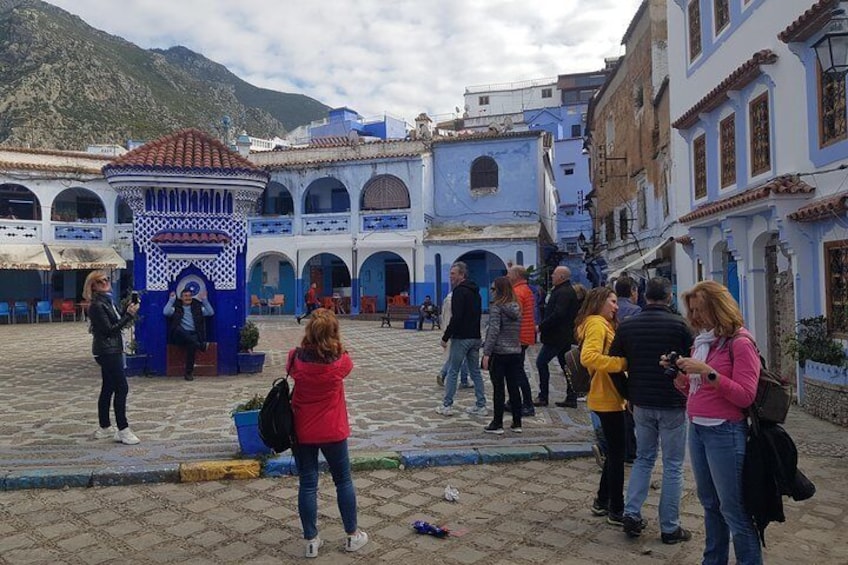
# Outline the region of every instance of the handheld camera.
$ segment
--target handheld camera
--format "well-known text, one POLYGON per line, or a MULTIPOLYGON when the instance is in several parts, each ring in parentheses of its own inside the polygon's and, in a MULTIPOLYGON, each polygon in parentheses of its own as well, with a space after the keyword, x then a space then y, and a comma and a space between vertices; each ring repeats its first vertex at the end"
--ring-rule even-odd
POLYGON ((676 363, 680 358, 680 354, 674 351, 670 351, 666 356, 666 359, 669 364, 664 371, 664 375, 669 378, 676 378, 680 371, 680 370, 676 363))
POLYGON ((140 301, 139 297, 139 293, 136 291, 132 291, 131 293, 130 302, 134 304, 138 304, 140 301))

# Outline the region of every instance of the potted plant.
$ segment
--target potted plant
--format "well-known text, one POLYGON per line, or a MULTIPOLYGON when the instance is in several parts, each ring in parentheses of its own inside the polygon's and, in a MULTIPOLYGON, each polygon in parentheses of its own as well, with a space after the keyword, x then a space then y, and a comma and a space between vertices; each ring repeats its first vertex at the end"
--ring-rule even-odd
POLYGON ((258 430, 259 413, 264 401, 263 397, 257 394, 250 399, 238 405, 233 409, 232 414, 237 433, 241 454, 249 456, 272 453, 272 450, 263 443, 259 435, 258 430))
POLYGON ((841 367, 848 366, 848 358, 842 344, 831 337, 828 326, 827 319, 823 316, 800 319, 796 325, 796 334, 787 338, 787 352, 804 368, 808 361, 841 367))
POLYGON ((265 357, 265 352, 252 352, 259 340, 259 330, 256 324, 248 320, 240 330, 239 335, 238 373, 257 373, 261 372, 264 365, 265 357))

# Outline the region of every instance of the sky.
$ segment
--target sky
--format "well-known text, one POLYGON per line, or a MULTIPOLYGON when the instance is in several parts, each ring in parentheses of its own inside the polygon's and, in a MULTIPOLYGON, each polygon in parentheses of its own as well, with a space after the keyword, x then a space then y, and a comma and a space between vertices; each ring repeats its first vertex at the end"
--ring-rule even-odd
POLYGON ((223 65, 242 79, 257 86, 280 91, 305 94, 332 107, 348 106, 367 118, 388 114, 411 122, 422 111, 437 119, 452 118, 456 107, 463 109, 465 87, 515 82, 603 68, 603 58, 624 54, 621 38, 642 0, 255 0, 248 2, 217 0, 47 0, 51 3, 80 17, 90 25, 146 48, 168 48, 179 44, 223 65))

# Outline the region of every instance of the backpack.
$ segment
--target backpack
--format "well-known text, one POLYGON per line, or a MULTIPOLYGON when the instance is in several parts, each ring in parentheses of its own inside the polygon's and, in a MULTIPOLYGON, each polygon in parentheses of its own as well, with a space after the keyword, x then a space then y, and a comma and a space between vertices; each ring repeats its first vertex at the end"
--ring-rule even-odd
POLYGON ((258 430, 260 437, 265 445, 272 449, 277 453, 281 453, 292 447, 296 446, 297 442, 294 429, 293 414, 291 404, 291 390, 288 381, 291 365, 298 350, 296 350, 288 367, 286 376, 275 380, 270 391, 264 401, 259 415, 258 430))
MULTIPOLYGON (((760 359, 760 369, 757 390, 754 401, 748 409, 748 415, 759 422, 782 424, 785 422, 791 402, 791 390, 788 382, 775 372, 766 368, 765 360, 760 353, 756 343, 748 334, 742 336, 750 340, 756 349, 760 359)), ((731 346, 729 350, 731 359, 733 363, 733 351, 731 346)), ((731 339, 728 345, 733 344, 731 339)))
POLYGON ((565 353, 565 365, 564 369, 576 394, 581 395, 586 393, 590 390, 591 375, 587 369, 580 363, 581 349, 581 345, 572 345, 571 349, 565 353))

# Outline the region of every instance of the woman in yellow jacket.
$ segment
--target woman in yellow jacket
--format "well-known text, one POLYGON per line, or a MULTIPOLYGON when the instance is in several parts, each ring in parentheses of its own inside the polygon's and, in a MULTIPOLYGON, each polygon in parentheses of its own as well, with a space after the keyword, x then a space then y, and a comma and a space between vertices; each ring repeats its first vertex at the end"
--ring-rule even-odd
POLYGON ((617 327, 616 314, 618 309, 616 292, 606 287, 598 287, 588 291, 575 321, 577 341, 582 344, 580 361, 592 377, 587 402, 588 408, 598 415, 607 443, 607 454, 596 498, 592 506, 592 512, 600 517, 606 515, 608 524, 622 526, 624 503, 623 491, 624 485, 625 423, 625 402, 609 375, 626 370, 626 359, 608 355, 617 327))

